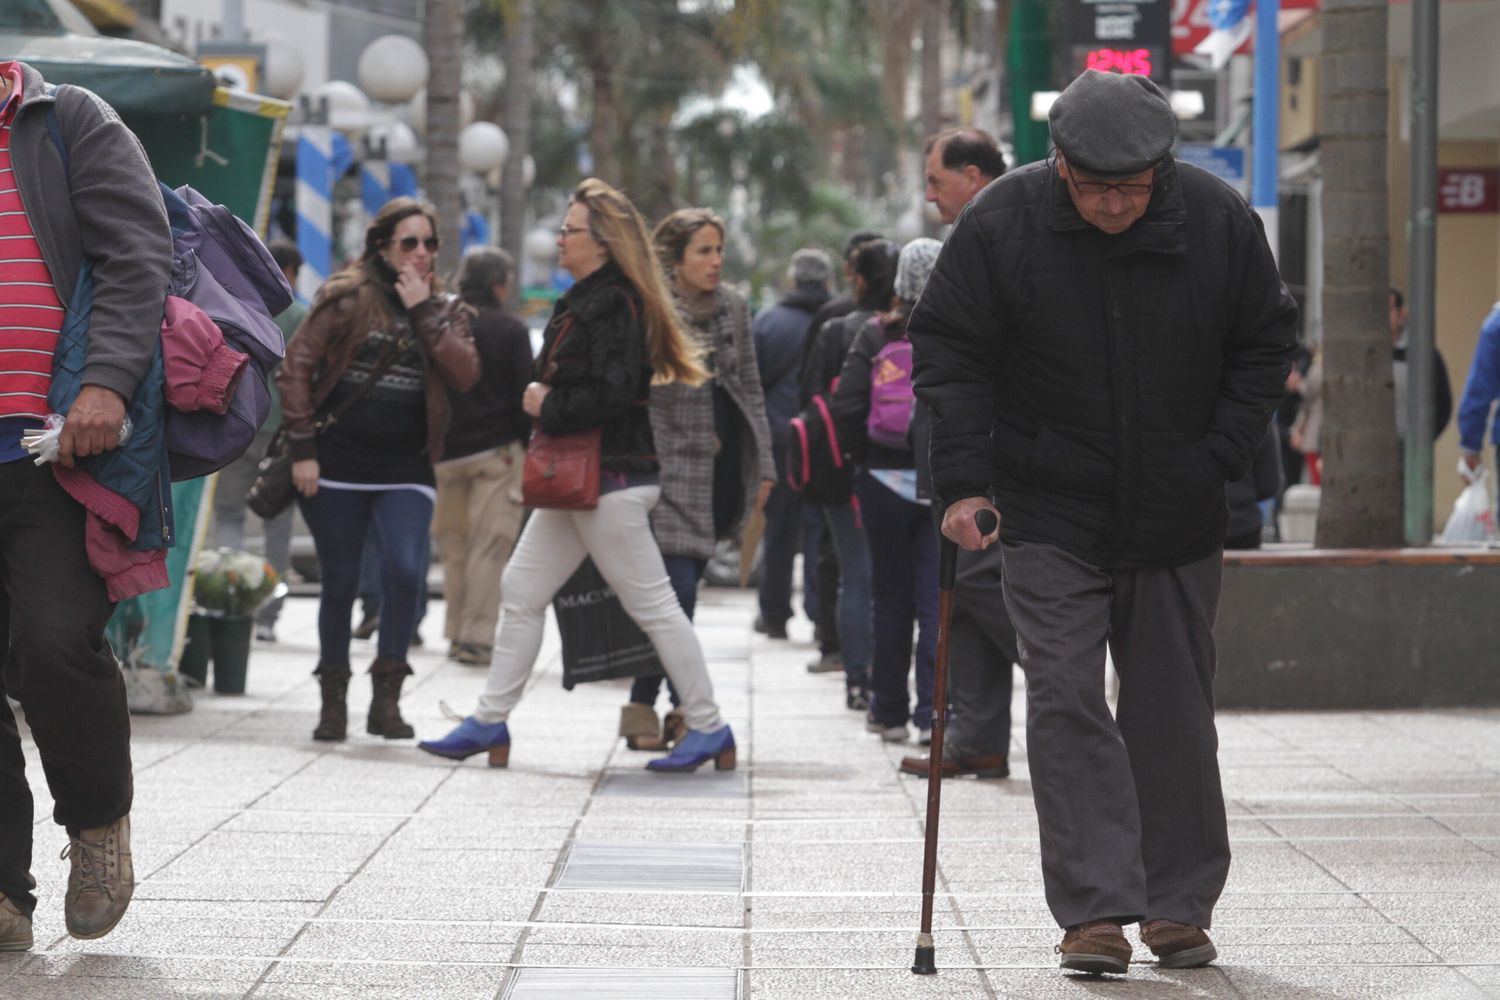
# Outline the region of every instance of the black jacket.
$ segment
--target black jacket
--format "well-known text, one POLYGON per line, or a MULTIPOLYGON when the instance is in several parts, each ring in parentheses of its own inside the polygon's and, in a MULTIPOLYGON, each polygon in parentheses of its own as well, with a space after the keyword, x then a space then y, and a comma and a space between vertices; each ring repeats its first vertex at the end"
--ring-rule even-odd
POLYGON ((444 445, 445 459, 459 458, 496 448, 517 440, 524 442, 530 434, 530 418, 522 411, 522 397, 532 374, 533 361, 529 331, 522 321, 498 305, 481 307, 471 322, 471 330, 481 364, 480 379, 465 393, 449 389, 450 421, 444 445))
POLYGON ((600 464, 604 470, 653 472, 659 470, 647 406, 652 378, 641 299, 617 265, 611 261, 570 288, 557 302, 545 334, 543 348, 535 366, 536 378, 552 386, 541 408, 538 425, 551 435, 604 427, 600 464), (558 336, 569 316, 574 322, 553 355, 558 336))
POLYGON ((814 313, 828 300, 828 292, 819 285, 795 288, 772 307, 758 314, 752 324, 756 355, 772 439, 776 446, 785 447, 789 433, 788 422, 797 415, 801 405, 798 379, 806 341, 814 313))
POLYGON ((1157 169, 1156 190, 1144 217, 1123 234, 1109 236, 1083 220, 1050 163, 1036 163, 1009 173, 984 190, 960 215, 911 319, 917 394, 931 406, 933 483, 941 501, 994 493, 1006 538, 1055 544, 1102 568, 1177 566, 1208 555, 1223 544, 1226 525, 1225 483, 1245 474, 1283 390, 1295 346, 1296 306, 1276 271, 1259 219, 1238 195, 1204 171, 1168 159, 1157 169))
POLYGON ((1240 547, 1258 547, 1262 520, 1259 502, 1274 498, 1281 493, 1284 485, 1277 429, 1273 420, 1267 428, 1250 470, 1242 477, 1226 484, 1226 493, 1229 511, 1228 539, 1231 543, 1238 542, 1240 547))

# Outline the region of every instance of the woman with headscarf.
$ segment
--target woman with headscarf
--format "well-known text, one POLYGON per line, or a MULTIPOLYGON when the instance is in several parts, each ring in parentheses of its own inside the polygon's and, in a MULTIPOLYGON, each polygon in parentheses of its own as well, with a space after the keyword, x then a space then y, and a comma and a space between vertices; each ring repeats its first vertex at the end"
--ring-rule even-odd
POLYGON ((916 239, 900 249, 889 310, 870 318, 859 328, 845 360, 831 407, 843 440, 861 468, 857 482, 860 513, 868 539, 872 570, 873 641, 867 726, 889 743, 908 739, 907 721, 915 719, 921 743, 930 743, 938 600, 938 542, 928 500, 918 497, 914 455, 908 434, 911 411, 911 350, 906 331, 907 320, 935 264, 941 244, 931 239, 916 239), (907 679, 911 671, 914 623, 916 627, 916 710, 912 713, 907 679))

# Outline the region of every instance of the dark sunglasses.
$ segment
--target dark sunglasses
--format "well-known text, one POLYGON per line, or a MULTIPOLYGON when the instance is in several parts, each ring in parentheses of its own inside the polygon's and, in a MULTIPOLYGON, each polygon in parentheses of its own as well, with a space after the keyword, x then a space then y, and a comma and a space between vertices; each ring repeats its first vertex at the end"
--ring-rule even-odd
POLYGON ((403 252, 410 253, 416 250, 419 244, 424 245, 429 252, 434 253, 438 251, 440 244, 439 238, 435 236, 429 237, 424 240, 414 236, 407 236, 397 240, 393 240, 403 252))

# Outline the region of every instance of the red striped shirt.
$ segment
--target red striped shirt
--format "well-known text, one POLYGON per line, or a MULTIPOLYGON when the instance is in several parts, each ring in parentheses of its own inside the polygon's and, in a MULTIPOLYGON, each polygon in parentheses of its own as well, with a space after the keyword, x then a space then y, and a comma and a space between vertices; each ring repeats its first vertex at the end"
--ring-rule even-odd
POLYGON ((0 74, 9 79, 13 93, 0 113, 0 416, 45 416, 48 411, 46 396, 50 386, 53 355, 66 313, 22 204, 10 156, 11 125, 21 101, 21 72, 16 62, 0 63, 0 74))

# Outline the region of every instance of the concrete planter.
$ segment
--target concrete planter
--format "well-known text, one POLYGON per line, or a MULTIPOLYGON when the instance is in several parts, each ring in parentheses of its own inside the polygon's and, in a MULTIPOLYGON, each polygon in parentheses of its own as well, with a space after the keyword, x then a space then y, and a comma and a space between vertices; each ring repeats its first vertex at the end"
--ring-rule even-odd
POLYGON ((1290 548, 1225 554, 1224 587, 1215 631, 1219 656, 1215 690, 1216 704, 1223 709, 1351 709, 1500 705, 1500 555, 1495 549, 1324 550, 1290 548))

